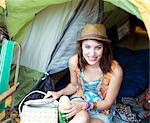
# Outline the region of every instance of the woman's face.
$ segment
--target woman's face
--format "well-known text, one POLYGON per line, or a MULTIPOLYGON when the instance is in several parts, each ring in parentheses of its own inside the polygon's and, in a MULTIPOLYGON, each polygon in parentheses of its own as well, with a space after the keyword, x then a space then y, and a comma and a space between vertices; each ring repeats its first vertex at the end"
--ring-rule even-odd
POLYGON ((83 40, 82 46, 82 50, 83 56, 89 65, 94 65, 98 64, 99 65, 100 60, 103 54, 103 44, 99 42, 98 42, 95 40, 85 40, 84 42, 83 40))

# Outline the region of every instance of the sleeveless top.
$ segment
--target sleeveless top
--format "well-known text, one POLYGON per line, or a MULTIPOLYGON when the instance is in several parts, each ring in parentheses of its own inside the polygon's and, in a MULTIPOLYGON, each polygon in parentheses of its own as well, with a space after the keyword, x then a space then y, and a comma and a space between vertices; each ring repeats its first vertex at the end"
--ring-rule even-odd
MULTIPOLYGON (((90 82, 85 82, 83 79, 84 74, 82 70, 81 72, 78 67, 78 61, 76 62, 76 66, 75 71, 77 75, 78 83, 78 87, 77 92, 73 95, 78 96, 79 96, 83 98, 87 101, 92 102, 97 102, 105 99, 108 88, 110 81, 112 75, 115 68, 118 63, 117 61, 113 60, 111 66, 111 68, 112 72, 108 72, 105 74, 104 75, 102 80, 94 80, 90 82), (89 97, 92 97, 90 96, 94 97, 93 99, 89 97)), ((112 107, 109 109, 101 111, 101 113, 106 114, 104 115, 109 115, 111 113, 112 109, 112 107)))
POLYGON ((82 70, 80 73, 81 82, 82 80, 84 90, 83 91, 84 97, 87 102, 97 102, 102 100, 102 99, 99 95, 97 89, 97 87, 101 84, 101 80, 100 79, 96 80, 88 81, 88 82, 83 79, 84 77, 84 73, 82 70))

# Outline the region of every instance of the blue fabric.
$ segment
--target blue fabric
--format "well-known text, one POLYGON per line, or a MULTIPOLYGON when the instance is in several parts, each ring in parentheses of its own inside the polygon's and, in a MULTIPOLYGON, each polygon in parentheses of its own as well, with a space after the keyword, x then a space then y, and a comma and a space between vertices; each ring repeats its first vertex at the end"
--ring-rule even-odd
POLYGON ((116 47, 113 50, 114 57, 120 64, 123 69, 124 73, 123 80, 120 91, 118 97, 119 101, 122 97, 135 97, 139 95, 141 93, 148 87, 149 79, 149 50, 147 49, 142 50, 138 50, 134 51, 126 48, 116 47))
POLYGON ((86 98, 87 101, 90 102, 96 102, 102 99, 98 94, 97 88, 99 83, 102 81, 99 80, 90 82, 89 83, 84 81, 83 83, 84 87, 84 94, 86 98))

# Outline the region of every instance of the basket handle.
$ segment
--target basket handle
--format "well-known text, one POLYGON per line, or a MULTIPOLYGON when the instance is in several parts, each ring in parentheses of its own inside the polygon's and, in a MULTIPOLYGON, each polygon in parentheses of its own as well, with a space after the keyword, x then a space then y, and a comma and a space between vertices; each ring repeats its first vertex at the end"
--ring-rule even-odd
POLYGON ((46 95, 46 93, 38 90, 34 90, 36 91, 33 91, 26 95, 20 103, 18 109, 20 115, 21 113, 21 107, 25 99, 29 96, 34 93, 39 93, 45 95, 46 95))

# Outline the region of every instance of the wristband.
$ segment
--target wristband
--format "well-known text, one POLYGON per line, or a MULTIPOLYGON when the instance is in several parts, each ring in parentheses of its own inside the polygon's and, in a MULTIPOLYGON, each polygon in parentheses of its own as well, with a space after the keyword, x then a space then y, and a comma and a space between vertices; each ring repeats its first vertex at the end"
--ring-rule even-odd
POLYGON ((85 102, 85 105, 83 105, 82 110, 93 110, 97 109, 97 102, 89 103, 91 102, 85 102))
POLYGON ((87 110, 91 110, 92 104, 88 102, 87 109, 87 110))
POLYGON ((88 101, 87 110, 93 110, 97 109, 97 102, 89 103, 88 101))
POLYGON ((97 109, 97 102, 93 102, 93 108, 94 110, 97 109))

